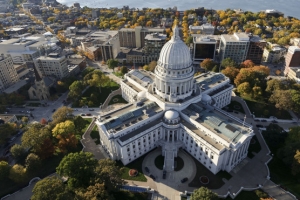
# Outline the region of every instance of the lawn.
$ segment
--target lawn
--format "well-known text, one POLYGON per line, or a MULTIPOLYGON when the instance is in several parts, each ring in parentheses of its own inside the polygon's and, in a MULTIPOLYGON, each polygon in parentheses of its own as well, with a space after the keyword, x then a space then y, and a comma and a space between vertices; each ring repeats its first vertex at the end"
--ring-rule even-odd
POLYGON ((230 104, 225 107, 227 107, 232 110, 235 110, 245 114, 245 112, 242 105, 238 102, 236 101, 231 101, 231 103, 230 104))
POLYGON ((99 132, 97 126, 95 126, 91 132, 90 135, 93 140, 94 138, 94 142, 96 143, 96 145, 100 144, 100 137, 99 132))
POLYGON ((292 117, 289 113, 289 112, 285 110, 281 110, 277 109, 274 105, 266 104, 267 103, 258 102, 247 100, 245 100, 252 114, 254 113, 255 117, 260 118, 268 118, 271 116, 273 116, 279 119, 292 119, 292 117))
POLYGON ((118 103, 122 103, 127 104, 128 102, 124 99, 123 99, 122 95, 117 95, 113 97, 110 101, 108 105, 117 104, 118 103))
POLYGON ((118 89, 120 87, 116 82, 112 81, 110 81, 107 85, 101 88, 101 93, 98 87, 90 87, 85 91, 80 99, 72 104, 72 107, 80 107, 86 105, 87 105, 90 107, 98 107, 105 102, 106 99, 111 92, 118 89))
POLYGON ((188 185, 190 187, 196 187, 198 188, 202 186, 206 187, 210 189, 217 189, 223 186, 224 184, 224 183, 220 177, 216 175, 215 175, 211 172, 197 160, 191 156, 191 157, 194 161, 196 165, 196 170, 197 168, 196 174, 194 178, 188 185), (199 179, 202 176, 207 176, 209 179, 209 183, 205 185, 201 183, 199 179))
POLYGON ((258 153, 259 151, 260 153, 261 147, 259 143, 259 141, 258 141, 256 136, 253 136, 253 138, 251 140, 248 151, 248 155, 246 155, 250 158, 253 158, 254 156, 254 154, 252 152, 258 153))
MULTIPOLYGON (((142 168, 142 163, 145 157, 148 153, 143 156, 137 159, 125 166, 123 164, 121 161, 117 161, 117 166, 121 167, 122 169, 122 179, 128 180, 139 181, 146 182, 147 180, 143 173, 142 168), (129 170, 131 169, 135 169, 139 171, 138 175, 134 177, 130 176, 129 175, 129 170)), ((151 150, 150 152, 152 152, 151 150)))
MULTIPOLYGON (((242 193, 241 191, 235 199, 236 200, 260 200, 260 199, 256 194, 254 191, 242 191, 242 193)), ((232 198, 230 197, 228 197, 224 200, 232 200, 232 198)))

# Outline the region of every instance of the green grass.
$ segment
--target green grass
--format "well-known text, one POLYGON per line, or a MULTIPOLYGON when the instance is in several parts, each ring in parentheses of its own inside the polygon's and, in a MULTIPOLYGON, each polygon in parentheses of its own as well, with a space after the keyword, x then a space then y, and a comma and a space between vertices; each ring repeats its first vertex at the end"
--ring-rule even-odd
POLYGON ((244 114, 245 114, 245 112, 242 105, 238 102, 236 101, 230 101, 232 102, 228 105, 227 106, 229 109, 238 111, 244 114))
POLYGON ((117 95, 113 97, 108 104, 109 105, 120 103, 128 104, 126 103, 128 103, 124 98, 123 100, 122 95, 117 95))
POLYGON ((280 110, 278 109, 273 105, 260 102, 257 102, 249 100, 245 100, 252 114, 254 113, 255 117, 269 118, 271 116, 273 116, 279 119, 292 119, 292 117, 287 110, 280 110))
POLYGON ((291 168, 285 165, 280 159, 275 156, 274 156, 270 163, 268 165, 269 167, 271 180, 275 183, 281 185, 285 190, 289 191, 296 196, 297 196, 298 200, 300 197, 300 183, 298 179, 297 181, 297 178, 291 174, 291 168))
POLYGON ((97 126, 95 126, 91 132, 90 135, 93 140, 94 138, 94 140, 97 145, 100 144, 100 139, 99 132, 97 126))
POLYGON ((98 107, 105 102, 106 99, 111 92, 118 89, 120 87, 116 82, 112 81, 110 81, 107 85, 101 88, 101 94, 98 87, 89 87, 84 93, 80 99, 72 104, 72 107, 80 107, 86 105, 87 105, 90 107, 98 107))
POLYGON ((149 199, 149 194, 147 193, 138 193, 140 192, 136 193, 127 191, 118 191, 120 192, 115 192, 114 195, 115 199, 130 200, 145 200, 149 199))
POLYGON ((161 170, 163 170, 164 161, 164 157, 161 155, 160 155, 156 157, 154 162, 156 167, 161 170))
MULTIPOLYGON (((117 166, 121 167, 122 169, 122 176, 121 174, 122 179, 128 180, 139 181, 146 182, 147 180, 143 173, 142 168, 142 163, 144 159, 147 154, 145 154, 145 155, 137 159, 125 166, 123 164, 121 161, 117 161, 117 166), (136 177, 133 177, 129 176, 129 171, 130 169, 134 169, 138 170, 139 173, 138 174, 136 177)), ((151 150, 150 152, 152 152, 151 150)))
MULTIPOLYGON (((260 198, 256 195, 254 191, 243 191, 238 194, 238 196, 233 200, 260 200, 260 198)), ((232 200, 232 198, 231 197, 227 197, 226 200, 232 200)))
POLYGON ((228 180, 230 180, 232 177, 232 175, 225 171, 219 171, 216 175, 222 179, 224 178, 228 180))
POLYGON ((255 155, 251 152, 259 153, 261 149, 261 147, 259 143, 259 141, 258 141, 256 136, 253 136, 252 140, 253 140, 256 142, 252 144, 250 141, 250 143, 248 151, 248 156, 249 158, 253 158, 254 156, 255 155))

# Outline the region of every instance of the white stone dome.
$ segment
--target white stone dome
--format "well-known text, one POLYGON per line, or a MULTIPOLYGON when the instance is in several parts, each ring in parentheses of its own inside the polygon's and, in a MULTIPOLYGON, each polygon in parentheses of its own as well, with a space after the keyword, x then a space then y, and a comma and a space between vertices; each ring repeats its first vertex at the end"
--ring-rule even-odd
POLYGON ((158 65, 166 69, 184 69, 190 66, 191 66, 192 62, 190 51, 186 44, 180 39, 179 34, 179 30, 177 26, 174 29, 172 38, 164 45, 160 53, 159 59, 158 61, 158 65))
POLYGON ((202 94, 201 101, 206 102, 210 102, 211 101, 211 97, 210 96, 206 94, 202 94))
POLYGON ((173 120, 178 119, 179 115, 179 113, 177 111, 173 110, 169 110, 165 112, 164 117, 166 120, 173 120))

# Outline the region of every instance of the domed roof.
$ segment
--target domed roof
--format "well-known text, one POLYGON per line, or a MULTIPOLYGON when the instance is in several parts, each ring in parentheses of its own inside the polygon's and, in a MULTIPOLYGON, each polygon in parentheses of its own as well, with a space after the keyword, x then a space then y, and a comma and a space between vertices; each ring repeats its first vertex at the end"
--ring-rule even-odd
POLYGON ((164 67, 162 68, 171 69, 181 69, 189 67, 192 63, 190 51, 186 44, 180 39, 179 34, 179 29, 176 25, 173 31, 173 35, 171 39, 164 45, 160 53, 159 59, 158 61, 158 65, 164 67))
POLYGON ((179 117, 179 113, 177 111, 173 110, 169 110, 167 111, 166 111, 164 115, 165 119, 169 120, 173 120, 178 118, 179 117))
POLYGON ((211 97, 210 96, 206 94, 202 94, 201 101, 206 102, 207 102, 211 101, 211 97))

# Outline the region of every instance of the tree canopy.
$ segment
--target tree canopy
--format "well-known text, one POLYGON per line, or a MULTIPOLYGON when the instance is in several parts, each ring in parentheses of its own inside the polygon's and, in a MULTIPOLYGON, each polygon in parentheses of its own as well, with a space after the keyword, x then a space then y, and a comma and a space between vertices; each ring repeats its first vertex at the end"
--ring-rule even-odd
POLYGON ((203 60, 200 64, 200 66, 206 70, 207 71, 213 71, 211 70, 215 67, 216 63, 211 59, 207 58, 203 60))
POLYGON ((117 67, 119 62, 117 61, 119 60, 113 59, 109 59, 106 61, 106 65, 107 64, 109 69, 113 69, 114 72, 114 68, 117 67))
POLYGON ((194 190, 190 198, 192 200, 217 200, 219 199, 217 194, 212 192, 212 191, 205 187, 201 187, 198 189, 194 190))
POLYGON ((72 115, 73 109, 65 106, 59 108, 53 113, 52 117, 53 121, 53 124, 58 124, 56 123, 64 122, 66 120, 72 115))

